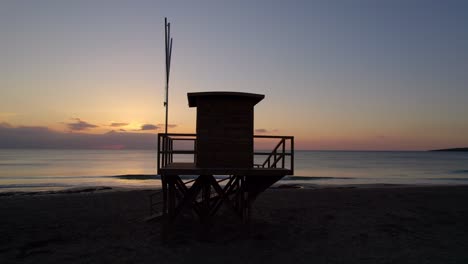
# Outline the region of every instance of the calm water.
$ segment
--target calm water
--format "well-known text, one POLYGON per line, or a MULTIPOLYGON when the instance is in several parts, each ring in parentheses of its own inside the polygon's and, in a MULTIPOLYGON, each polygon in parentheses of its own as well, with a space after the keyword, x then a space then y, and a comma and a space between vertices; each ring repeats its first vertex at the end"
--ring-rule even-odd
MULTIPOLYGON (((0 150, 0 192, 17 191, 35 191, 90 186, 107 186, 116 187, 151 188, 160 186, 159 180, 148 177, 137 180, 114 177, 118 175, 136 174, 141 175, 154 175, 156 170, 156 155, 154 151, 134 150, 109 151, 105 150, 0 150)), ((282 181, 288 183, 315 184, 322 185, 337 184, 341 185, 352 184, 468 184, 468 153, 416 152, 353 152, 331 151, 297 151, 295 162, 295 176, 282 181)), ((191 157, 183 157, 184 161, 191 157)))

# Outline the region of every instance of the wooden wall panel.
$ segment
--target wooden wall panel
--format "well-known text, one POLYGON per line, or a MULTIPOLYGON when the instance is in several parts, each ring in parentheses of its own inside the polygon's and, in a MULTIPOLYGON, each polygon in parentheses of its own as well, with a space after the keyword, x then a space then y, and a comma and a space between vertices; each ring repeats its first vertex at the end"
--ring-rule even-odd
POLYGON ((254 121, 254 106, 255 102, 250 98, 226 97, 199 97, 197 103, 197 167, 208 168, 249 168, 253 167, 253 143, 254 121))

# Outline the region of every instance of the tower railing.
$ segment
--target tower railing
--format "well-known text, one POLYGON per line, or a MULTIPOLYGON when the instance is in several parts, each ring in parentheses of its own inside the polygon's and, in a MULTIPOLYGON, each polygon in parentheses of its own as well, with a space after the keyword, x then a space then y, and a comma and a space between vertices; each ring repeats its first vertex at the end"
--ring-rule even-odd
POLYGON ((294 137, 290 136, 281 136, 259 135, 255 135, 254 138, 271 139, 279 139, 279 141, 276 145, 271 152, 254 152, 254 155, 262 155, 268 157, 262 162, 264 163, 254 164, 254 167, 259 168, 279 168, 284 169, 288 168, 292 171, 294 171, 294 137), (287 157, 289 157, 289 164, 287 164, 287 157))
POLYGON ((195 152, 196 144, 196 134, 180 133, 159 133, 158 136, 157 146, 158 148, 157 154, 158 174, 160 169, 166 167, 170 164, 174 162, 174 155, 181 154, 186 154, 184 155, 190 154, 195 155, 192 162, 194 163, 196 159, 196 150, 195 152), (193 142, 193 146, 186 150, 174 149, 174 142, 189 142, 191 141, 193 142))
MULTIPOLYGON (((193 159, 187 160, 186 158, 184 162, 196 163, 196 145, 197 135, 188 133, 158 133, 157 149, 157 162, 158 174, 160 174, 160 169, 179 161, 173 157, 176 155, 193 155, 193 159), (188 149, 175 149, 174 146, 178 142, 193 142, 184 144, 183 148, 190 148, 188 149)), ((294 137, 290 136, 258 135, 254 135, 254 139, 273 140, 279 140, 272 151, 253 151, 254 158, 261 156, 266 156, 266 159, 262 162, 253 164, 253 168, 262 169, 287 169, 294 173, 294 137)))

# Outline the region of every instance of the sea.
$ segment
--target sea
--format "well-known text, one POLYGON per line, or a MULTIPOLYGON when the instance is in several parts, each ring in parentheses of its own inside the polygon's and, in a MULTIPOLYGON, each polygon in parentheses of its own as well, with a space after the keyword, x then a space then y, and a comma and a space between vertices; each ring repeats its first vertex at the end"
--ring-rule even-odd
MULTIPOLYGON (((97 187, 148 189, 158 188, 162 185, 156 172, 156 152, 151 150, 56 150, 0 149, 0 192, 33 192, 63 190, 67 189, 97 187)), ((319 186, 346 186, 372 184, 433 185, 468 185, 468 152, 441 152, 381 151, 295 151, 294 175, 286 177, 276 185, 296 185, 310 187, 319 186)), ((178 161, 189 161, 194 158, 189 155, 178 161)), ((257 157, 257 162, 261 162, 262 157, 257 157)))

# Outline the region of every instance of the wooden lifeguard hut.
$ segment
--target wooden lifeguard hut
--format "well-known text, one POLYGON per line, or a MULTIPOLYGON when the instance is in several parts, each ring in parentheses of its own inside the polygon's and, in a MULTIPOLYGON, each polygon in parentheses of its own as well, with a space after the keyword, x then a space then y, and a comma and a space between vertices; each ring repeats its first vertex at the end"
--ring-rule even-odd
POLYGON ((292 175, 294 171, 294 138, 290 136, 278 136, 254 135, 254 107, 266 96, 259 94, 232 92, 200 92, 187 94, 189 107, 197 107, 196 124, 196 134, 164 133, 158 134, 158 174, 161 175, 163 191, 163 206, 162 210, 166 232, 175 222, 182 210, 193 210, 203 223, 210 223, 212 218, 223 205, 229 208, 244 222, 249 220, 252 203, 259 194, 286 175, 292 175), (274 140, 274 147, 269 151, 255 151, 254 140, 274 140), (178 163, 177 155, 188 155, 193 155, 193 160, 178 163), (181 145, 187 146, 189 142, 192 149, 177 149, 176 144, 181 141, 185 141, 181 145), (192 176, 190 180, 181 180, 187 179, 187 175, 192 176))

